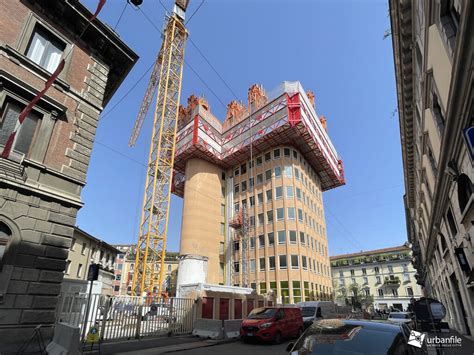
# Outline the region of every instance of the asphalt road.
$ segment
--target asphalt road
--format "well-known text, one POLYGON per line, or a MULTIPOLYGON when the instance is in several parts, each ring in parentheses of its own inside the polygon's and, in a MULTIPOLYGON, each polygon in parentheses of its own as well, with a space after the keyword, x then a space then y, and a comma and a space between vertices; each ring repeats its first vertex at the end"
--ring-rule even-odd
POLYGON ((235 354, 242 355, 277 354, 287 354, 286 350, 287 344, 293 340, 288 340, 279 345, 259 343, 244 343, 240 341, 219 345, 209 347, 199 348, 191 350, 184 351, 180 351, 179 354, 188 355, 199 355, 222 354, 228 355, 235 354))

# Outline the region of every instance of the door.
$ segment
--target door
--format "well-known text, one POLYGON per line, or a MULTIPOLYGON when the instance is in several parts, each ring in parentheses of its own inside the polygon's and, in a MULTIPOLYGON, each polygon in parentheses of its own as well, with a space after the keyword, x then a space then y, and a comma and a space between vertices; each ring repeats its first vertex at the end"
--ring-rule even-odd
POLYGON ((240 299, 235 299, 234 302, 234 319, 242 319, 242 300, 240 299))
POLYGON ((202 318, 207 319, 213 319, 213 308, 214 298, 210 297, 204 297, 202 300, 202 318))
POLYGON ((229 318, 229 299, 227 298, 220 298, 219 305, 219 320, 228 320, 229 318))

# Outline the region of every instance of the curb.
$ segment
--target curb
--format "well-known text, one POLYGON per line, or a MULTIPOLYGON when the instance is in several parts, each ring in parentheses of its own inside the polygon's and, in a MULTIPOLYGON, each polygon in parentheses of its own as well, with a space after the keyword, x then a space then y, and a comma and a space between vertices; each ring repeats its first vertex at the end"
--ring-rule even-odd
POLYGON ((161 351, 158 349, 162 354, 179 352, 185 350, 190 350, 200 348, 210 347, 225 344, 232 343, 237 341, 241 338, 230 338, 232 339, 212 340, 204 340, 199 342, 193 343, 188 343, 188 345, 194 344, 197 346, 186 347, 184 343, 182 347, 175 349, 169 349, 167 350, 163 348, 161 351))

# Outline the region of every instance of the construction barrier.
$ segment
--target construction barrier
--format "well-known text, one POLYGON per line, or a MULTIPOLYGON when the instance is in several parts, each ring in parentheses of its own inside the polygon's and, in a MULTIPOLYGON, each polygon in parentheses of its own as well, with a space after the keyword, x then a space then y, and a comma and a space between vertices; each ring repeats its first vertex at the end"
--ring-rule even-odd
POLYGON ((206 319, 200 318, 195 320, 192 334, 199 337, 204 338, 216 339, 220 339, 224 338, 223 329, 224 327, 223 322, 225 321, 220 320, 206 319))
POLYGON ((225 320, 224 323, 224 337, 228 339, 234 338, 238 338, 240 334, 240 328, 242 323, 242 319, 238 319, 236 320, 225 320))
POLYGON ((51 355, 60 355, 64 354, 73 355, 80 355, 79 348, 79 337, 80 331, 79 327, 65 323, 59 323, 55 324, 54 335, 52 341, 48 345, 46 349, 47 353, 51 355))

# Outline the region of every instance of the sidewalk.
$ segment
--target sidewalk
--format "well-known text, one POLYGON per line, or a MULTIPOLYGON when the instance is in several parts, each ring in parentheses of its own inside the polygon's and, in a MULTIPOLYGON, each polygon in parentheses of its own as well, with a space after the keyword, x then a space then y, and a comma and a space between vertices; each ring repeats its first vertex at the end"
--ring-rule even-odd
MULTIPOLYGON (((138 354, 142 355, 149 354, 161 354, 170 353, 217 345, 236 341, 236 339, 230 339, 216 340, 202 339, 192 336, 179 336, 175 337, 171 337, 155 338, 106 343, 101 344, 100 351, 100 355, 113 354, 120 355, 129 354, 138 354)), ((96 344, 92 351, 87 351, 87 346, 84 351, 84 354, 93 355, 99 354, 99 350, 96 344)))

